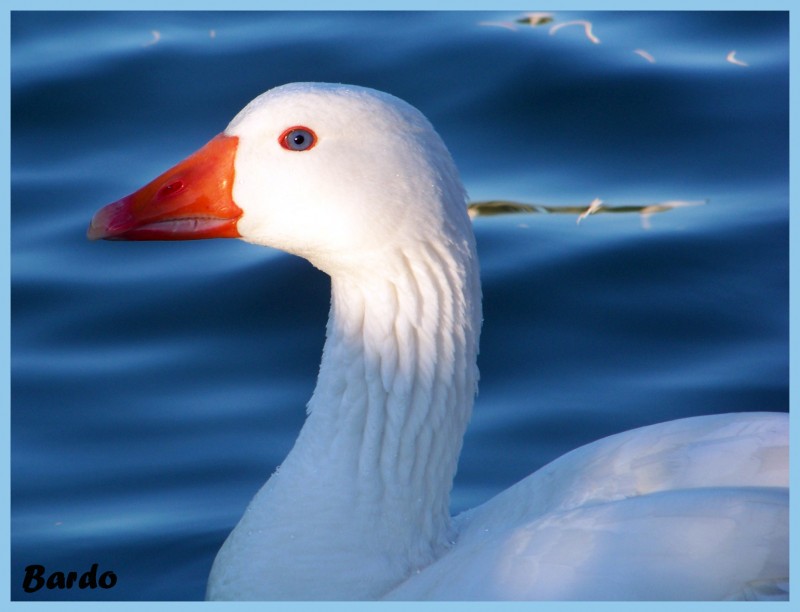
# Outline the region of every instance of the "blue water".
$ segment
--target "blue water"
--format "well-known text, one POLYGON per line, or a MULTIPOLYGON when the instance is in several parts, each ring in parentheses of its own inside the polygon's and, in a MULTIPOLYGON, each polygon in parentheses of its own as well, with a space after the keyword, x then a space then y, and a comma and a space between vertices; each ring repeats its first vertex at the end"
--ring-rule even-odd
POLYGON ((677 200, 706 202, 645 216, 635 212, 593 215, 579 222, 573 212, 478 217, 474 222, 482 265, 485 321, 480 356, 481 388, 453 492, 453 512, 476 505, 571 448, 611 433, 663 420, 714 412, 788 409, 789 13, 555 13, 551 25, 505 27, 515 13, 19 13, 11 18, 12 264, 11 596, 15 599, 193 600, 201 598, 213 556, 251 497, 287 453, 303 421, 305 403, 313 390, 328 308, 328 279, 301 259, 234 241, 166 243, 89 243, 84 232, 93 211, 142 185, 216 135, 248 100, 274 85, 303 80, 350 82, 392 92, 428 115, 450 147, 473 200, 508 200, 566 208, 600 198, 611 205, 638 205, 677 200), (24 567, 37 563, 51 571, 86 571, 95 563, 118 578, 109 590, 21 590, 24 567), (581 26, 549 27, 575 19, 589 20, 600 43, 592 43, 581 26))

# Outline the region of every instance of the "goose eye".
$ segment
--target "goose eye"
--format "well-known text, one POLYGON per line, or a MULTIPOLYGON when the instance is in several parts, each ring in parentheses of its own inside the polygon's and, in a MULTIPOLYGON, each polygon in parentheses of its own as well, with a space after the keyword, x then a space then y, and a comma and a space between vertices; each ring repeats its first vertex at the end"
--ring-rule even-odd
POLYGON ((305 151, 313 147, 316 143, 317 138, 313 131, 307 128, 298 126, 287 129, 283 133, 279 138, 279 142, 283 148, 293 151, 305 151))

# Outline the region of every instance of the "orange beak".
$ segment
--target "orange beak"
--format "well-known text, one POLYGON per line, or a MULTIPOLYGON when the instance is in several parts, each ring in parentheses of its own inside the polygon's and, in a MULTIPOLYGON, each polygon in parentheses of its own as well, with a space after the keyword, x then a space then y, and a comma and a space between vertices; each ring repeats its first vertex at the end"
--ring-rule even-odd
POLYGON ((210 238, 240 238, 236 224, 243 212, 232 200, 232 190, 234 175, 234 162, 238 141, 237 137, 220 134, 198 151, 139 190, 99 210, 93 217, 87 232, 88 239, 131 240, 180 240, 210 238))

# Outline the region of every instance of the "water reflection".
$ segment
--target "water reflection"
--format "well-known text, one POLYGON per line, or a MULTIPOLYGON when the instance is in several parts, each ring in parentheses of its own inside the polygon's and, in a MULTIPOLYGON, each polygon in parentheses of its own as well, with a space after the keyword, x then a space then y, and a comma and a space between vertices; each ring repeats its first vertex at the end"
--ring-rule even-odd
MULTIPOLYGON (((482 21, 477 24, 480 26, 499 27, 517 32, 521 26, 528 26, 532 29, 552 23, 548 30, 549 35, 554 35, 564 28, 572 26, 582 27, 587 39, 595 44, 600 44, 601 40, 593 31, 594 25, 590 20, 580 19, 556 23, 556 17, 551 13, 538 12, 534 13, 528 13, 512 21, 482 21)), ((750 65, 746 62, 736 58, 736 50, 732 50, 725 56, 725 61, 735 65, 745 67, 750 65)), ((650 52, 638 47, 632 51, 652 64, 656 63, 656 59, 650 52)))
POLYGON ((553 36, 556 32, 564 27, 573 26, 583 26, 586 37, 593 43, 598 45, 601 41, 595 36, 592 31, 592 23, 586 20, 575 20, 554 25, 549 29, 549 34, 553 36))
POLYGON ((727 61, 733 64, 741 66, 746 66, 750 65, 745 62, 740 60, 735 57, 736 51, 732 49, 728 54, 726 58, 727 61))

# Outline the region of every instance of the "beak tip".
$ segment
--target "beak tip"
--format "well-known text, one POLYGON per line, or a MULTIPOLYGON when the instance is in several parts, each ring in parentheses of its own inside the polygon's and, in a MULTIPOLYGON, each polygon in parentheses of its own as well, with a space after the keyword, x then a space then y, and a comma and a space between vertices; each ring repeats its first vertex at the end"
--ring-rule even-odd
POLYGON ((128 210, 128 198, 124 198, 99 209, 92 218, 86 232, 87 240, 94 241, 101 239, 107 239, 121 234, 130 229, 132 218, 128 210))
POLYGON ((109 237, 113 233, 110 230, 110 223, 111 219, 106 206, 106 208, 100 210, 92 219, 87 229, 86 234, 87 240, 94 241, 109 237))
POLYGON ((101 230, 93 225, 90 225, 86 232, 86 238, 90 241, 95 241, 101 239, 103 236, 101 230))

